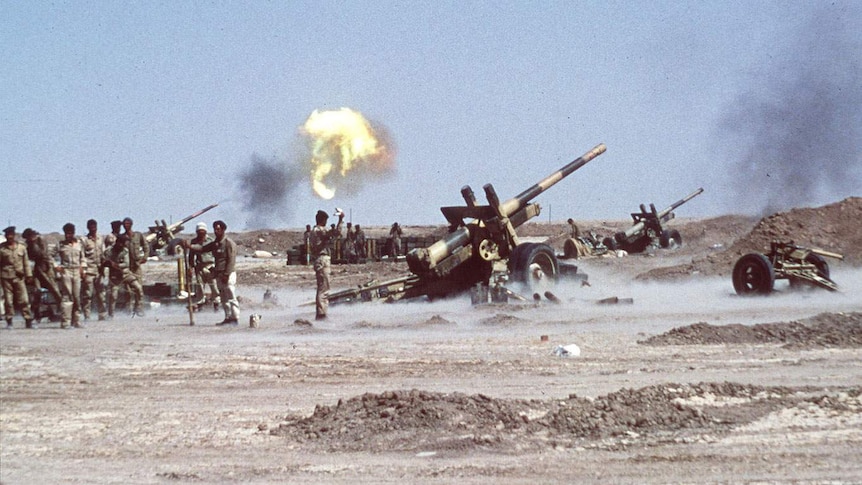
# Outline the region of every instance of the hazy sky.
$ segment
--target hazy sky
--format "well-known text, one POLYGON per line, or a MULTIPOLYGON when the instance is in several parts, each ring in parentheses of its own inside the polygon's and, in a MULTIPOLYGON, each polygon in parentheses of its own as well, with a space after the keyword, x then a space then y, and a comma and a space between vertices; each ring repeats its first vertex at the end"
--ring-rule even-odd
POLYGON ((643 202, 663 207, 701 186, 706 192, 678 211, 679 217, 759 212, 766 208, 824 204, 862 193, 862 2, 718 2, 301 2, 75 2, 0 1, 0 222, 53 233, 69 220, 81 227, 92 216, 107 230, 109 220, 132 216, 141 230, 155 219, 176 220, 214 202, 222 204, 202 220, 225 219, 230 230, 255 227, 294 228, 313 222, 314 211, 342 206, 358 224, 443 224, 439 206, 461 204, 460 187, 468 183, 483 201, 482 185, 491 182, 505 200, 600 143, 607 143, 607 152, 538 198, 544 210, 539 220, 625 218, 643 202), (387 130, 397 149, 396 172, 350 197, 317 200, 304 176, 255 215, 243 210, 250 190, 271 190, 271 177, 240 189, 241 174, 257 159, 291 169, 297 165, 298 130, 313 110, 353 108, 387 130))

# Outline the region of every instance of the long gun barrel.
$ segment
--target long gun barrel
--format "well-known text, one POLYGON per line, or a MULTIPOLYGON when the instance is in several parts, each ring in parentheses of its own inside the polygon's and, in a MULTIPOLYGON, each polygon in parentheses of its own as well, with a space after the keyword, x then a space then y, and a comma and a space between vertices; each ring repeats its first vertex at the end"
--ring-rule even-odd
MULTIPOLYGON (((652 211, 658 221, 664 222, 673 216, 671 215, 673 211, 690 200, 699 195, 704 191, 703 187, 698 189, 672 204, 660 212, 656 212, 653 205, 652 211)), ((618 242, 629 239, 643 232, 647 223, 643 216, 637 222, 623 233, 619 233, 615 236, 618 242)), ((642 210, 641 217, 646 213, 645 208, 641 205, 642 210)))
POLYGON ((448 258, 450 262, 440 272, 445 273, 463 263, 472 256, 472 252, 462 250, 470 247, 470 243, 478 236, 471 231, 478 227, 478 223, 463 224, 464 217, 471 217, 482 222, 486 229, 490 229, 490 220, 509 219, 509 228, 517 227, 539 213, 539 206, 529 203, 543 192, 606 151, 605 144, 599 144, 589 151, 538 182, 513 198, 501 203, 492 185, 487 183, 484 187, 489 206, 477 206, 473 191, 468 187, 463 187, 461 193, 468 205, 460 207, 443 207, 441 210, 454 228, 446 237, 425 248, 417 248, 408 253, 407 259, 410 270, 417 274, 424 273, 448 258), (460 256, 455 258, 449 257, 460 252, 460 256))
POLYGON ((188 216, 173 224, 167 225, 164 220, 155 222, 155 226, 149 227, 149 233, 144 237, 148 243, 156 242, 155 246, 159 248, 169 243, 175 233, 182 232, 184 224, 200 216, 210 210, 218 206, 217 202, 188 216))

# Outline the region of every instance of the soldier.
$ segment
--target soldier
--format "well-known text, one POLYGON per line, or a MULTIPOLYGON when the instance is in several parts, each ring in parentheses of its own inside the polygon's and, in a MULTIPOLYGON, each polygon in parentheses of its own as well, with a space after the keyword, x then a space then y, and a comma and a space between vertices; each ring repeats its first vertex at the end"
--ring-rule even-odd
POLYGON ((347 261, 349 263, 356 263, 357 255, 356 257, 355 234, 352 225, 352 223, 348 222, 346 236, 343 242, 342 249, 343 256, 347 261))
POLYGON ((215 239, 204 245, 193 244, 188 241, 183 242, 184 246, 192 252, 211 252, 214 257, 214 276, 217 282, 218 289, 225 315, 225 319, 216 325, 237 325, 240 314, 240 309, 236 294, 236 244, 230 239, 226 237, 226 225, 223 221, 219 220, 213 223, 215 239))
POLYGON ((399 224, 396 221, 392 226, 390 230, 391 250, 391 256, 399 256, 402 252, 402 230, 399 224))
POLYGON ((105 249, 103 239, 97 234, 98 224, 94 219, 89 219, 87 223, 88 234, 81 240, 87 265, 81 284, 81 302, 84 320, 89 320, 94 296, 97 307, 99 321, 105 320, 106 315, 105 292, 103 277, 103 267, 105 249))
MULTIPOLYGON (((129 217, 127 217, 121 222, 125 230, 124 235, 128 237, 127 247, 129 251, 130 259, 130 269, 137 279, 141 286, 143 286, 143 272, 142 265, 146 262, 149 255, 149 246, 143 234, 132 230, 133 220, 129 217)), ((132 316, 138 316, 143 317, 143 314, 138 315, 137 312, 132 316)))
MULTIPOLYGON (((29 258, 33 263, 34 286, 38 289, 43 288, 47 290, 52 296, 56 304, 60 305, 62 298, 57 282, 56 273, 55 274, 54 262, 49 253, 47 244, 38 231, 27 227, 22 234, 27 244, 29 258)), ((43 316, 40 311, 41 307, 41 290, 37 294, 38 299, 34 299, 31 303, 32 313, 36 321, 40 321, 43 316)))
POLYGON ((62 297, 61 308, 61 328, 67 328, 70 321, 73 328, 81 328, 80 318, 81 304, 81 281, 87 265, 82 244, 75 236, 75 227, 73 223, 68 223, 63 226, 64 240, 59 242, 55 251, 55 255, 59 260, 59 264, 56 268, 62 297))
POLYGON ((26 328, 36 328, 33 322, 27 290, 27 281, 33 278, 26 246, 16 241, 14 225, 3 229, 6 241, 0 245, 0 283, 3 288, 5 316, 7 328, 12 328, 12 322, 16 308, 20 311, 25 321, 26 328))
POLYGON ((576 238, 580 237, 580 233, 579 228, 575 222, 572 218, 568 218, 566 222, 570 225, 571 231, 571 238, 576 238))
POLYGON ((312 257, 314 258, 314 267, 317 285, 316 300, 316 320, 323 320, 327 318, 328 304, 328 292, 330 288, 331 260, 330 255, 330 243, 339 236, 341 226, 344 216, 343 212, 338 212, 338 224, 333 226, 327 231, 326 226, 328 215, 325 211, 319 210, 316 215, 316 224, 312 230, 310 244, 312 257))
POLYGON ((143 289, 135 274, 130 270, 130 257, 128 249, 128 238, 124 235, 119 235, 112 246, 105 253, 105 264, 109 270, 109 283, 108 314, 113 316, 120 286, 126 286, 131 300, 132 315, 143 315, 142 309, 143 289))
POLYGON ((355 232, 354 236, 357 258, 362 259, 366 258, 366 241, 364 232, 358 223, 355 227, 355 232))
MULTIPOLYGON (((188 257, 189 267, 193 268, 195 272, 196 282, 200 291, 199 299, 195 304, 202 305, 208 300, 214 302, 219 300, 219 294, 213 273, 214 267, 214 258, 212 252, 193 252, 189 251, 188 257), (207 284, 210 288, 210 294, 208 299, 205 294, 205 287, 207 284)), ((196 237, 189 242, 192 244, 203 246, 213 241, 213 239, 207 235, 207 225, 203 222, 199 222, 196 227, 196 237)))

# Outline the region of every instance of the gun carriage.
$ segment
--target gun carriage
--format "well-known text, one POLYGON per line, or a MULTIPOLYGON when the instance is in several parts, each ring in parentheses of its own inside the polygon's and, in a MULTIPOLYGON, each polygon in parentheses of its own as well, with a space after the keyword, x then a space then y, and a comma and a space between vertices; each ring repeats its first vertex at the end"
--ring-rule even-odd
POLYGON ((803 285, 818 287, 833 291, 839 290, 837 284, 831 279, 829 266, 824 257, 843 260, 843 255, 819 249, 802 247, 790 242, 773 241, 770 245, 770 252, 766 254, 750 253, 743 256, 735 263, 732 275, 733 286, 738 295, 763 295, 772 293, 776 279, 787 279, 792 287, 803 285))
POLYGON ((700 188, 685 197, 675 202, 658 213, 654 204, 650 204, 649 212, 644 205, 640 204, 640 212, 630 213, 634 223, 627 231, 616 233, 613 238, 605 237, 602 242, 608 249, 615 250, 620 249, 632 253, 639 253, 644 251, 649 247, 672 248, 682 246, 682 237, 677 229, 665 229, 662 225, 675 217, 674 210, 702 193, 704 188, 700 188))
POLYGON ((531 201, 548 189, 605 152, 607 146, 600 144, 512 198, 501 202, 493 186, 489 184, 482 186, 487 200, 487 205, 479 205, 472 189, 468 186, 462 187, 461 193, 466 205, 442 207, 441 211, 449 224, 449 234, 427 247, 413 249, 406 256, 411 275, 383 282, 373 282, 357 287, 330 293, 329 298, 331 304, 382 298, 393 300, 420 297, 438 298, 466 291, 476 286, 488 287, 494 274, 495 294, 505 293, 498 285, 510 276, 514 280, 532 284, 547 280, 555 281, 562 271, 553 249, 545 243, 521 243, 515 229, 540 214, 541 206, 531 201), (503 271, 496 272, 502 264, 503 271))

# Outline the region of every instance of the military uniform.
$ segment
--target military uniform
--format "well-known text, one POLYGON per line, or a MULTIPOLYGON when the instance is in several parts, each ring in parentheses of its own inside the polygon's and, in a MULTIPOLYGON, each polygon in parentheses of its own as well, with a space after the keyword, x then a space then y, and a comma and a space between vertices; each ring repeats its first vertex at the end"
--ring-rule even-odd
POLYGON ((96 302, 99 320, 104 320, 106 315, 105 290, 102 275, 105 248, 103 239, 97 235, 92 236, 88 235, 80 239, 82 244, 87 266, 82 278, 81 285, 82 295, 81 302, 83 315, 85 319, 90 319, 91 308, 94 297, 96 302))
MULTIPOLYGON (((236 244, 225 236, 220 239, 215 239, 204 245, 190 243, 189 247, 192 252, 203 253, 208 252, 212 253, 214 260, 213 274, 216 282, 225 316, 223 324, 237 324, 240 314, 240 309, 238 300, 236 296, 236 244)), ((217 221, 214 226, 221 222, 217 221)))
POLYGON ((127 248, 129 252, 130 262, 130 269, 142 286, 143 284, 143 270, 142 266, 146 261, 149 251, 149 246, 142 233, 134 231, 123 233, 128 239, 127 248))
MULTIPOLYGON (((338 225, 331 229, 327 230, 324 223, 315 225, 312 229, 310 237, 310 252, 313 260, 317 286, 316 299, 316 319, 321 320, 326 318, 328 307, 328 292, 330 288, 331 266, 331 256, 330 249, 331 241, 339 237, 342 220, 340 216, 338 225)), ((326 216, 325 212, 320 211, 318 215, 322 214, 326 216)))
POLYGON ((142 311, 143 289, 135 274, 130 270, 130 255, 125 241, 125 236, 120 236, 124 241, 120 243, 115 242, 113 246, 106 251, 105 256, 105 263, 109 270, 109 288, 108 309, 109 316, 114 314, 118 294, 121 286, 127 286, 130 300, 130 307, 134 315, 141 315, 142 311))
POLYGON ((390 235, 392 247, 392 256, 399 256, 402 252, 402 230, 399 224, 397 222, 393 224, 390 230, 390 235))
MULTIPOLYGON (((210 287, 210 301, 216 301, 219 297, 219 293, 214 272, 215 260, 212 252, 196 252, 190 251, 188 256, 189 262, 189 267, 193 268, 195 272, 196 283, 200 289, 200 294, 197 303, 201 304, 206 302, 205 289, 207 285, 210 287)), ((189 243, 203 247, 215 240, 205 234, 206 226, 203 225, 203 233, 197 232, 195 238, 189 243)), ((198 224, 198 231, 201 231, 201 224, 198 224)))
POLYGON ((11 328, 16 306, 24 318, 28 328, 32 327, 32 317, 26 283, 32 276, 27 249, 23 243, 14 240, 15 227, 10 227, 3 231, 7 236, 11 233, 13 239, 0 243, 0 283, 3 289, 5 317, 7 323, 7 327, 11 328))
MULTIPOLYGON (((42 288, 46 289, 52 296, 58 305, 62 302, 62 297, 57 282, 56 274, 54 268, 54 263, 49 253, 47 244, 39 233, 28 228, 23 232, 28 246, 28 256, 33 263, 33 274, 37 289, 42 288)), ((32 312, 36 320, 40 320, 44 316, 40 314, 41 302, 41 292, 37 291, 35 297, 31 303, 32 312)))
POLYGON ((358 224, 354 235, 356 252, 358 259, 366 258, 366 240, 364 232, 358 224))
POLYGON ((61 307, 62 311, 61 318, 61 328, 66 328, 69 323, 74 327, 80 327, 81 297, 81 279, 87 265, 82 244, 79 239, 75 238, 70 241, 65 239, 59 242, 56 249, 56 256, 59 260, 59 266, 57 267, 60 290, 62 297, 61 307))

